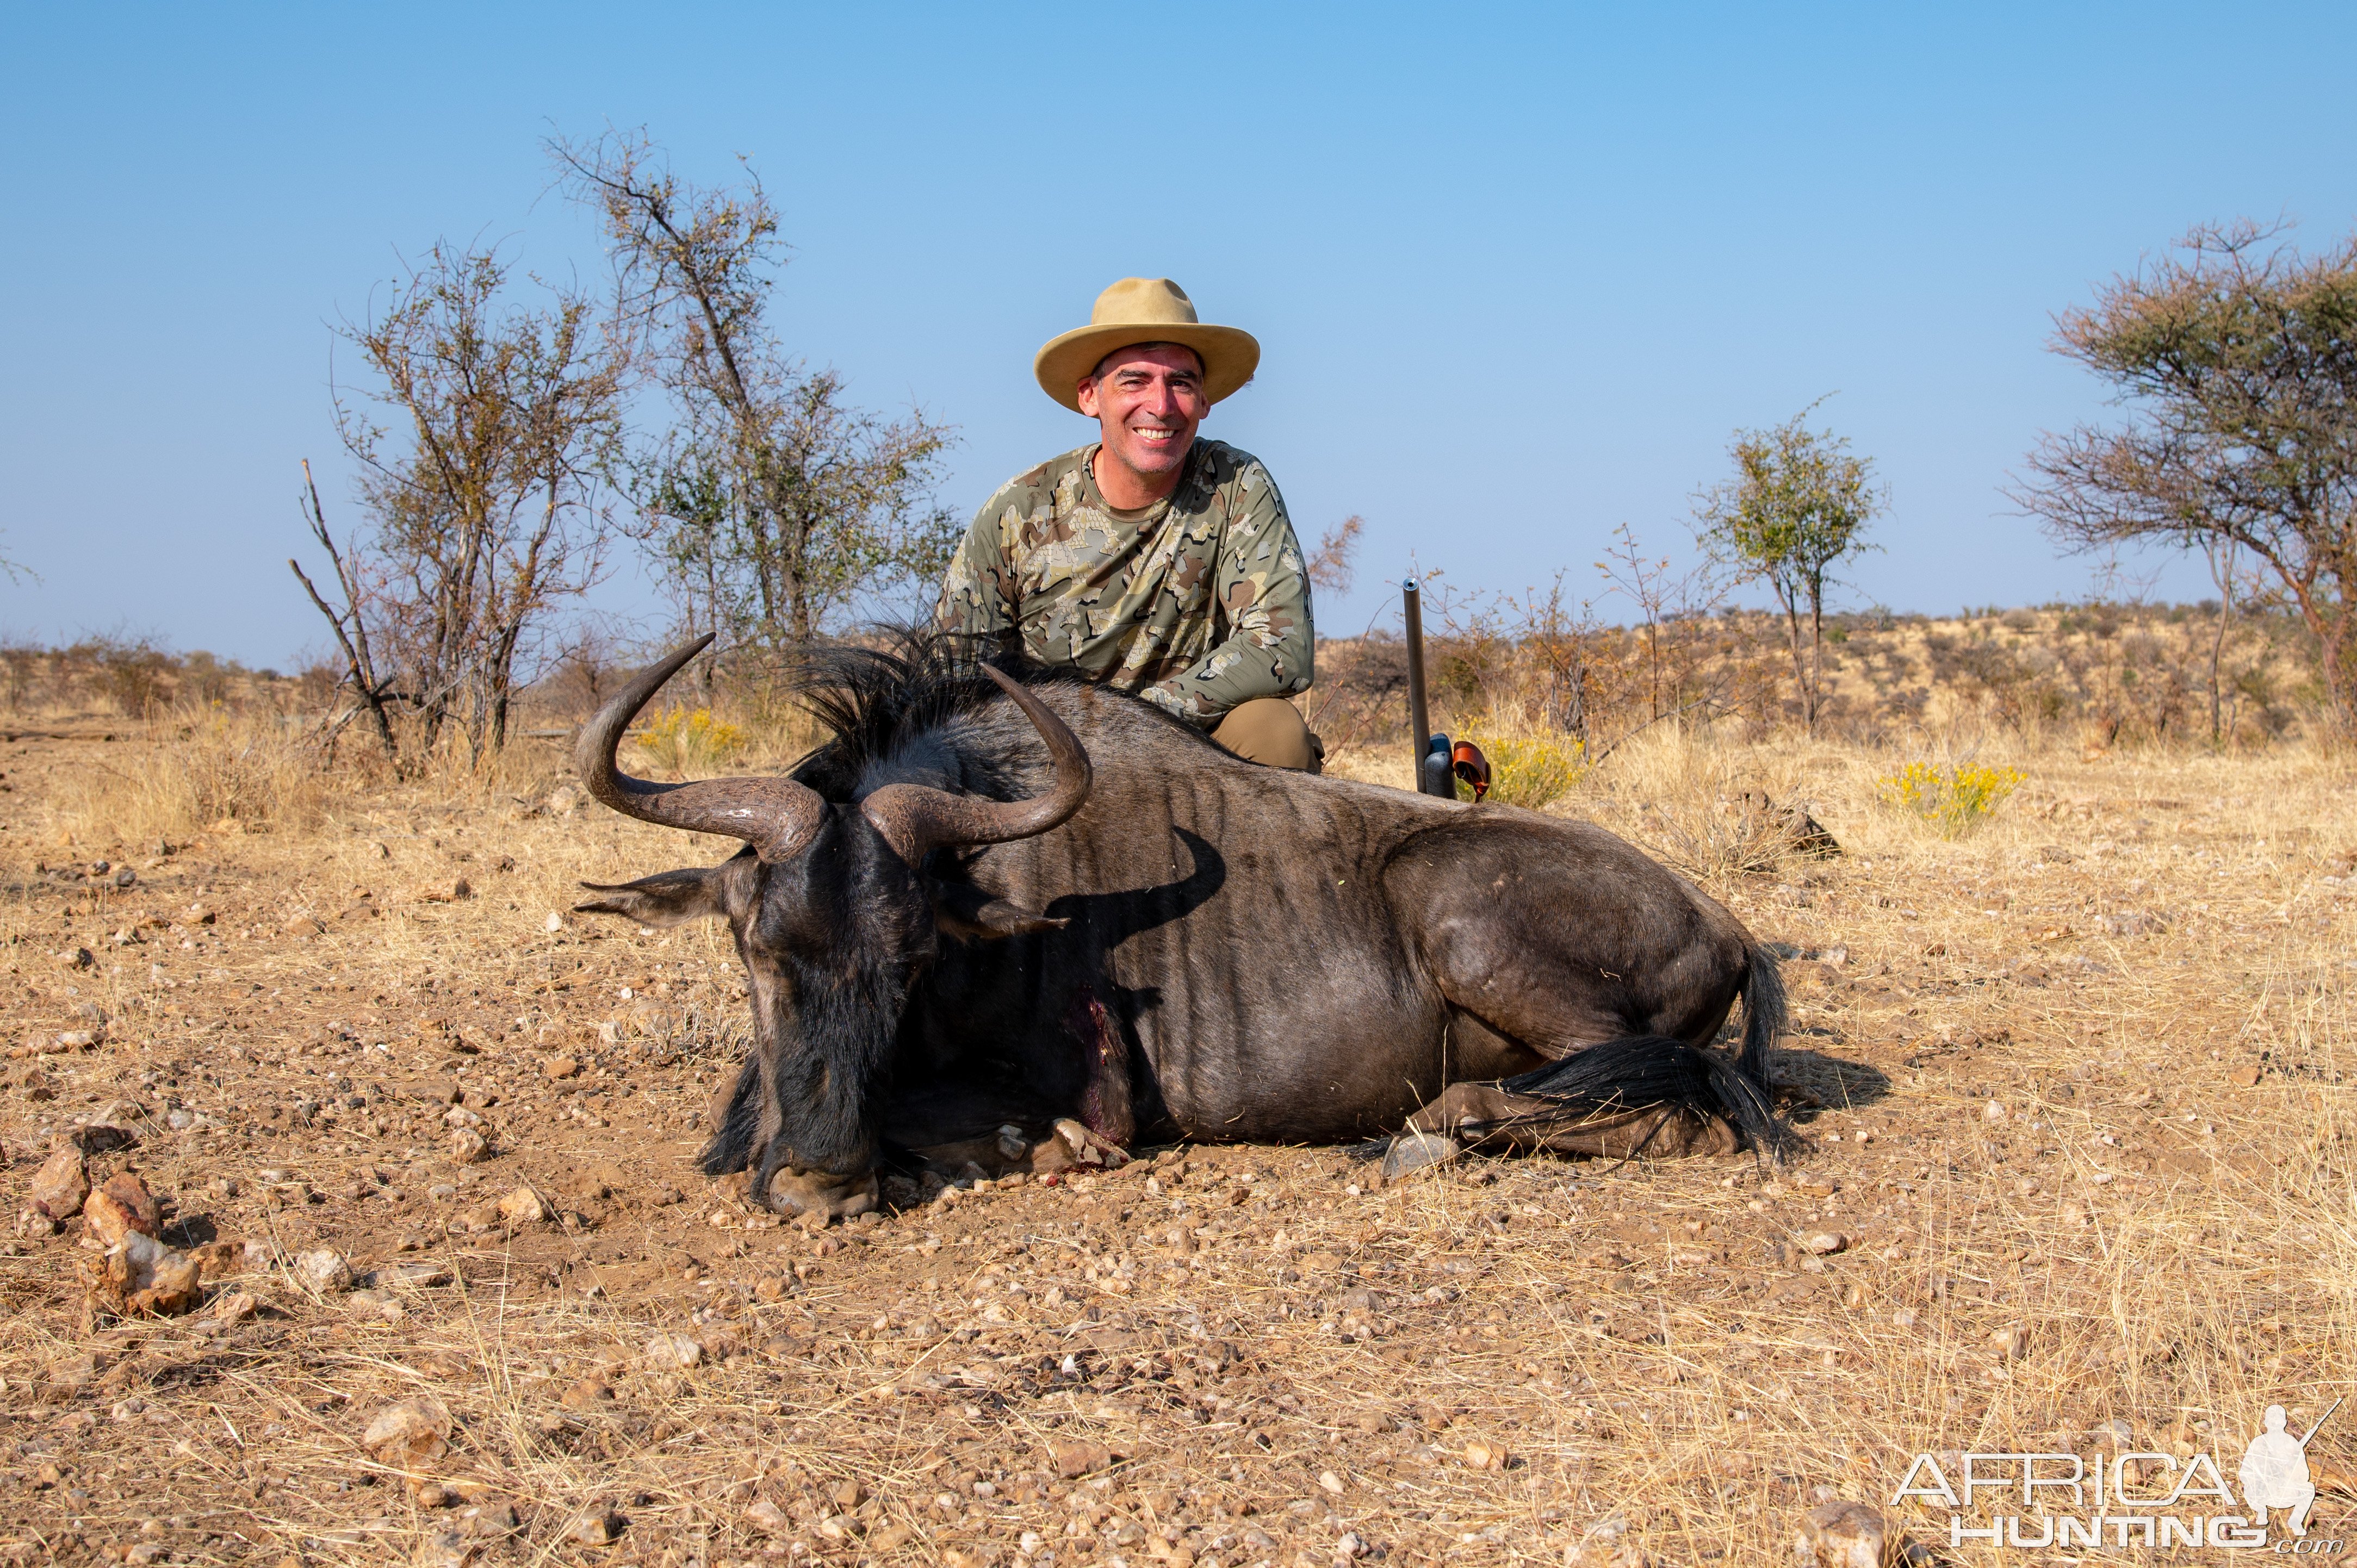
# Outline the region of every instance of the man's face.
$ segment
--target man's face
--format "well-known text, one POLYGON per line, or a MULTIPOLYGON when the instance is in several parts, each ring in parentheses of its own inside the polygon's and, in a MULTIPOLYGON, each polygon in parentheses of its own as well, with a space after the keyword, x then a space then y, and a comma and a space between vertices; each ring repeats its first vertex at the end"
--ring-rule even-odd
POLYGON ((1124 349, 1110 354, 1077 389, 1081 413, 1100 420, 1104 453, 1155 490, 1162 491, 1182 465, 1211 403, 1204 392, 1201 362, 1190 349, 1165 344, 1124 349))

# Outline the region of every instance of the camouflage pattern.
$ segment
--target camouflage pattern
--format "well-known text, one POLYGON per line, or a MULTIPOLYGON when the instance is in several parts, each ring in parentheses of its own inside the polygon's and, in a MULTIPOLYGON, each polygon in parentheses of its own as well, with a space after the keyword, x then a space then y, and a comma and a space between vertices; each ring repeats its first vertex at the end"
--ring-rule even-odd
POLYGON ((1134 693, 1205 729, 1252 697, 1291 695, 1309 688, 1314 675, 1310 588, 1302 554, 1274 480, 1257 459, 1222 442, 1197 440, 1178 489, 1168 500, 1143 511, 1123 512, 1107 506, 1092 476, 1094 444, 1058 457, 1006 484, 980 510, 949 570, 936 615, 943 628, 989 637, 1044 665, 1077 668, 1092 679, 1134 693))

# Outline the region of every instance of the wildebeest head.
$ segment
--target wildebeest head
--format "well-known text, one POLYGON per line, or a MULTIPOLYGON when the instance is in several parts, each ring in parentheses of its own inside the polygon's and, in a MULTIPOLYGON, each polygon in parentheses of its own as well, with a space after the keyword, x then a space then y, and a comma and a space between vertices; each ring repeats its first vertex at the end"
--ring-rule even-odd
MULTIPOLYGON (((994 669, 942 659, 915 675, 942 717, 949 693, 991 691, 973 679, 978 668, 1018 706, 1047 746, 1055 780, 1048 794, 1012 802, 942 788, 961 772, 927 753, 925 715, 895 714, 888 746, 877 755, 876 735, 856 736, 847 757, 843 726, 859 717, 857 701, 821 711, 839 730, 825 792, 796 778, 727 778, 672 784, 647 782, 619 772, 615 751, 626 726, 658 689, 712 640, 708 636, 637 674, 583 729, 575 762, 591 794, 640 821, 745 840, 747 848, 718 866, 667 872, 620 886, 584 885, 602 897, 576 908, 663 927, 710 916, 728 920, 749 982, 755 1047, 736 1084, 716 1104, 718 1123, 703 1162, 711 1175, 752 1165, 754 1194, 786 1207, 856 1209, 872 1189, 882 1071, 910 990, 937 950, 940 930, 994 937, 1063 923, 972 896, 972 889, 926 874, 931 851, 1003 843, 1049 832, 1081 808, 1091 784, 1091 764, 1078 738, 1030 690, 994 669)), ((880 658, 904 696, 909 671, 905 661, 880 658)))

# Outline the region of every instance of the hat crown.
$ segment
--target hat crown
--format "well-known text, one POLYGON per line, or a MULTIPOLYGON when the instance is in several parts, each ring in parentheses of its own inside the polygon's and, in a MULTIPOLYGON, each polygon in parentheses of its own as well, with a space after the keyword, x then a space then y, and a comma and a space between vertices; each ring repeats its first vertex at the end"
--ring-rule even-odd
POLYGON ((1096 299, 1090 322, 1092 327, 1146 325, 1198 325, 1198 314, 1186 292, 1169 278, 1130 277, 1119 280, 1103 291, 1096 299))
POLYGON ((1089 325, 1060 334, 1042 346, 1034 359, 1034 378, 1049 397, 1068 409, 1079 412, 1078 388, 1110 352, 1142 344, 1172 343, 1193 350, 1203 366, 1203 392, 1215 403, 1250 381, 1260 359, 1260 345, 1249 333, 1236 328, 1201 322, 1189 295, 1169 278, 1127 277, 1114 283, 1097 296, 1089 325))

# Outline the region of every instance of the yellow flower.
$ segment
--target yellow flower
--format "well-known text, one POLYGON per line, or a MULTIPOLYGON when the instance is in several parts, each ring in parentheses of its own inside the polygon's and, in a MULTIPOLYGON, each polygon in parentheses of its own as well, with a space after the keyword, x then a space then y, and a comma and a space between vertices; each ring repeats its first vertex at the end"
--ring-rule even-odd
POLYGON ((716 718, 707 706, 688 710, 673 707, 661 714, 638 737, 638 744, 659 766, 683 776, 707 773, 744 747, 745 736, 738 727, 716 718))
POLYGON ((2018 769, 1974 764, 1943 766, 1912 761, 1897 773, 1878 779, 1878 794, 1887 805, 1925 820, 1947 836, 1960 836, 1975 829, 2025 780, 2026 775, 2018 769))

